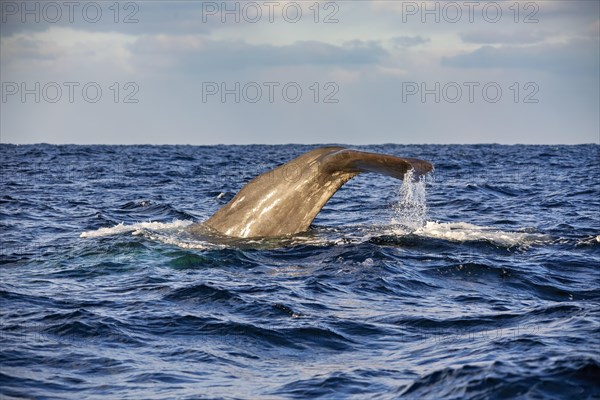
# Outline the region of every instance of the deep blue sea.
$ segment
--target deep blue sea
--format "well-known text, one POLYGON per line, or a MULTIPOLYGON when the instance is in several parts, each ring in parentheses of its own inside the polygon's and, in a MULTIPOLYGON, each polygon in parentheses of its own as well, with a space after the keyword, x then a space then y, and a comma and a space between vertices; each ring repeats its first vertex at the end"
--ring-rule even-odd
POLYGON ((281 239, 210 242, 187 233, 189 224, 207 219, 252 178, 316 146, 72 146, 4 144, 0 146, 1 168, 0 191, 0 399, 57 399, 328 398, 489 399, 581 399, 600 397, 600 146, 406 145, 350 146, 356 149, 424 159, 435 164, 435 172, 420 182, 406 182, 375 174, 362 174, 345 185, 322 210, 308 232, 281 239))

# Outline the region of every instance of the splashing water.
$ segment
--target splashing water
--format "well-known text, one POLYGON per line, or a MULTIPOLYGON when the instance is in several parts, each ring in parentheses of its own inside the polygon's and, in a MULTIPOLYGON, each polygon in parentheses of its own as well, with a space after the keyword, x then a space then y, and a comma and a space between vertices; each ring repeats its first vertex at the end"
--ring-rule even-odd
POLYGON ((545 243, 553 240, 550 236, 536 233, 520 232, 507 232, 484 226, 480 226, 464 222, 441 222, 428 220, 428 209, 426 199, 426 177, 421 177, 417 180, 413 179, 413 169, 405 174, 402 185, 400 189, 398 202, 394 206, 394 216, 391 221, 393 235, 404 236, 409 234, 427 238, 443 239, 451 242, 486 241, 504 247, 520 246, 525 248, 531 245, 545 243))
POLYGON ((427 217, 426 190, 426 183, 423 176, 417 180, 413 179, 414 170, 410 170, 404 176, 403 183, 399 192, 399 199, 396 205, 394 205, 394 216, 392 219, 392 224, 397 225, 402 228, 411 232, 423 227, 426 223, 427 217))

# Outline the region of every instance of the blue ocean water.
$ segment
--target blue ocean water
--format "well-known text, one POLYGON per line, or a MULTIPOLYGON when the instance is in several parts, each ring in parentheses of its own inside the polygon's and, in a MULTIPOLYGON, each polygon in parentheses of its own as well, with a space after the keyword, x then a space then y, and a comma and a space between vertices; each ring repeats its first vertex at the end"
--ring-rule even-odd
POLYGON ((374 174, 364 174, 347 183, 323 209, 308 232, 283 239, 210 243, 188 234, 186 227, 209 217, 253 177, 316 146, 104 146, 4 145, 0 146, 1 166, 0 219, 1 235, 0 286, 0 398, 78 399, 247 398, 399 398, 420 399, 557 398, 600 398, 600 146, 402 145, 354 146, 358 149, 424 159, 435 163, 436 171, 423 182, 407 183, 374 174))

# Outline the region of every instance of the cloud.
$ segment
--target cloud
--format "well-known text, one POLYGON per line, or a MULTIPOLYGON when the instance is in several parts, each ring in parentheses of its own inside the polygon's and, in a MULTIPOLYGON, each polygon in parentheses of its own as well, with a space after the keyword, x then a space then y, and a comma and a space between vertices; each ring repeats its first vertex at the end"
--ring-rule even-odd
POLYGON ((100 73, 104 74, 111 72, 131 72, 130 55, 127 45, 135 40, 133 36, 112 32, 94 32, 79 31, 68 28, 53 27, 43 32, 35 32, 20 33, 0 38, 1 51, 0 64, 5 78, 28 74, 39 79, 40 74, 61 75, 61 76, 92 72, 95 79, 100 73))
POLYGON ((474 51, 450 57, 442 57, 442 66, 465 68, 479 68, 483 69, 496 68, 514 69, 515 68, 539 70, 556 73, 579 74, 577 73, 597 74, 600 67, 599 56, 599 40, 577 39, 563 44, 543 44, 525 47, 509 46, 494 47, 490 46, 483 46, 474 51))
POLYGON ((63 49, 55 43, 42 41, 24 37, 18 37, 13 40, 1 42, 5 47, 2 53, 5 58, 6 62, 17 59, 21 59, 33 62, 43 60, 53 60, 65 55, 65 50, 63 49))
POLYGON ((430 38, 424 38, 420 36, 398 36, 391 39, 392 42, 395 48, 403 48, 415 46, 419 45, 424 44, 430 41, 430 38))
POLYGON ((459 34, 462 41, 466 43, 485 44, 526 44, 543 42, 545 40, 549 37, 548 33, 537 30, 533 31, 531 30, 519 31, 513 30, 509 31, 493 30, 484 30, 480 30, 465 32, 459 34))
POLYGON ((199 68, 206 70, 233 70, 260 67, 294 66, 309 65, 325 65, 348 66, 376 63, 388 53, 376 42, 352 41, 339 46, 316 41, 298 41, 289 45, 277 46, 269 44, 250 44, 240 40, 236 41, 212 40, 205 37, 189 35, 184 36, 162 35, 140 37, 131 47, 132 54, 171 61, 181 67, 190 68, 197 73, 199 68))

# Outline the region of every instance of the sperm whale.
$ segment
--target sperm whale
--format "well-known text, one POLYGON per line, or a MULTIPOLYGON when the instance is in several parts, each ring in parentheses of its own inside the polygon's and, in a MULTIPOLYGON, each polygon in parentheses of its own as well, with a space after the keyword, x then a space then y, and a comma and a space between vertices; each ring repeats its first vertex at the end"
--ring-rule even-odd
POLYGON ((403 180, 405 172, 413 169, 415 178, 433 170, 433 165, 427 161, 411 158, 402 158, 390 155, 358 151, 340 147, 322 147, 307 152, 288 162, 256 177, 243 187, 232 200, 217 211, 206 221, 192 225, 189 229, 193 233, 207 227, 221 234, 232 237, 246 238, 274 237, 294 234, 307 230, 321 209, 340 187, 357 175, 364 172, 374 172, 403 180))

